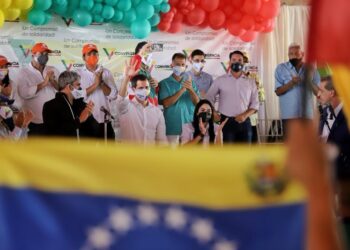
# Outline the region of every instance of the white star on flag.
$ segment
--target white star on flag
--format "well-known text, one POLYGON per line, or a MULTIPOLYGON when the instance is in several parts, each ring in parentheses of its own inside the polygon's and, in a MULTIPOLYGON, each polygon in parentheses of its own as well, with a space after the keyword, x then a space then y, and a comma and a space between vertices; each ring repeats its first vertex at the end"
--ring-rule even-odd
POLYGON ((129 230, 132 226, 132 218, 129 212, 125 209, 114 209, 111 214, 109 218, 109 220, 111 224, 113 229, 120 232, 125 232, 129 230))
POLYGON ((91 229, 90 229, 88 233, 88 239, 92 246, 97 249, 105 249, 110 247, 112 243, 113 238, 111 234, 107 229, 100 227, 96 227, 91 229))
POLYGON ((201 242, 207 242, 211 240, 213 238, 214 234, 214 230, 212 224, 209 220, 201 219, 197 219, 192 225, 191 230, 192 234, 201 242))
POLYGON ((181 229, 186 225, 187 221, 187 217, 185 213, 181 209, 177 208, 170 208, 166 211, 165 220, 166 224, 171 228, 176 229, 181 229))
POLYGON ((146 225, 154 225, 159 220, 159 216, 157 211, 153 206, 145 205, 140 205, 137 210, 138 217, 141 222, 146 225))

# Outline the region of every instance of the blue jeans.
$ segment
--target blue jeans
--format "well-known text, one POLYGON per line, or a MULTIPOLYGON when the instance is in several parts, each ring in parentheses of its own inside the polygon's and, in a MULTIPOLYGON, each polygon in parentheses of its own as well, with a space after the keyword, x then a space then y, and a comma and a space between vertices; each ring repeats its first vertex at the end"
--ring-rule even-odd
MULTIPOLYGON (((252 128, 249 117, 248 119, 247 119, 242 123, 238 123, 235 119, 234 117, 229 117, 229 118, 222 131, 223 133, 223 141, 225 144, 232 143, 249 143, 250 145, 252 138, 252 128)), ((228 117, 222 114, 221 115, 221 121, 225 120, 228 117)))

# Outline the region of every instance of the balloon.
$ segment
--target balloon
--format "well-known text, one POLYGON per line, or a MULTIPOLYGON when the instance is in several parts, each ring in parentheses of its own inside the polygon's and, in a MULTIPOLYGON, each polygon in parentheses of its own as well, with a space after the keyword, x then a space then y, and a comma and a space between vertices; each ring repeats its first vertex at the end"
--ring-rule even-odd
POLYGON ((272 31, 273 31, 275 24, 275 20, 273 19, 269 19, 265 25, 266 26, 263 26, 262 32, 264 33, 268 33, 272 31))
POLYGON ((5 19, 4 15, 2 10, 0 8, 0 27, 2 27, 4 23, 5 19))
POLYGON ((230 16, 233 12, 233 8, 230 6, 226 6, 228 7, 223 8, 223 10, 226 16, 230 16))
POLYGON ((278 14, 280 6, 280 1, 278 0, 271 0, 267 1, 266 3, 266 1, 262 3, 261 10, 260 8, 259 15, 262 17, 268 19, 276 17, 278 14))
POLYGON ((81 1, 80 4, 80 8, 84 10, 87 10, 88 11, 92 9, 94 5, 94 0, 83 0, 85 1, 81 1))
POLYGON ((97 15, 101 13, 103 9, 103 5, 99 3, 95 3, 91 11, 93 15, 94 14, 97 15))
POLYGON ((180 22, 173 22, 170 27, 168 31, 170 33, 177 33, 181 31, 182 27, 182 23, 180 22))
POLYGON ((137 17, 140 19, 148 19, 152 17, 154 13, 154 8, 151 4, 144 0, 144 1, 141 2, 136 8, 137 17))
POLYGON ((124 1, 119 1, 117 5, 117 8, 122 11, 127 11, 131 8, 132 4, 130 0, 122 0, 124 1))
POLYGON ((204 21, 197 27, 202 28, 207 28, 209 26, 209 22, 208 19, 204 19, 204 21))
POLYGON ((54 8, 54 12, 62 16, 66 14, 68 6, 66 5, 56 5, 55 3, 54 8))
POLYGON ((115 6, 117 4, 118 0, 105 0, 105 4, 111 6, 115 6))
POLYGON ((1 9, 5 9, 9 8, 11 4, 11 0, 2 0, 1 5, 1 9))
POLYGON ((36 25, 41 25, 45 23, 45 12, 41 10, 33 9, 28 13, 28 19, 31 24, 36 25))
POLYGON ((209 25, 214 29, 218 29, 222 28, 225 23, 226 17, 223 11, 221 10, 215 10, 209 14, 209 25))
POLYGON ((173 22, 179 22, 179 23, 183 22, 184 18, 184 15, 181 13, 176 13, 178 14, 174 15, 173 22))
POLYGON ((189 24, 194 25, 200 25, 204 21, 206 16, 206 12, 202 9, 198 7, 191 11, 190 11, 188 15, 187 14, 187 19, 189 23, 189 24))
POLYGON ((136 19, 137 18, 135 9, 132 8, 128 10, 129 11, 124 12, 123 21, 122 19, 123 24, 129 27, 136 19))
POLYGON ((158 25, 160 21, 160 16, 158 14, 154 14, 149 20, 151 26, 153 27, 158 25))
POLYGON ((116 23, 121 21, 123 18, 123 12, 120 11, 115 9, 115 12, 113 18, 112 17, 111 21, 116 23))
POLYGON ((227 24, 227 28, 229 32, 229 33, 235 36, 241 36, 244 32, 244 31, 239 24, 235 23, 229 23, 227 24))
POLYGON ((253 15, 257 14, 259 10, 261 7, 261 0, 245 0, 244 4, 242 9, 246 14, 253 15))
POLYGON ((97 14, 93 16, 93 22, 98 23, 103 23, 104 20, 102 16, 97 14))
POLYGON ((160 22, 157 27, 158 27, 159 30, 165 32, 169 30, 170 29, 171 23, 167 22, 160 22))
POLYGON ((9 8, 9 9, 4 10, 5 20, 13 21, 17 19, 20 15, 21 11, 18 9, 13 8, 9 8))
POLYGON ((171 8, 169 4, 165 3, 162 3, 160 9, 161 12, 165 13, 169 12, 171 8))
POLYGON ((49 9, 50 8, 52 4, 52 0, 35 0, 34 5, 34 7, 35 9, 44 11, 49 9))
POLYGON ((132 6, 136 6, 142 1, 140 0, 131 0, 132 2, 132 6))
POLYGON ((209 12, 213 11, 218 8, 219 4, 219 0, 202 0, 201 2, 201 6, 204 10, 209 12))
POLYGON ((253 29, 254 28, 255 20, 252 16, 248 15, 244 15, 242 19, 239 24, 240 24, 241 27, 247 30, 253 29))
POLYGON ((59 5, 63 6, 61 5, 67 5, 68 4, 67 0, 55 0, 54 3, 54 4, 59 5))
POLYGON ((246 31, 245 33, 240 36, 240 39, 245 42, 250 42, 252 41, 256 38, 258 33, 254 31, 246 31))
POLYGON ((105 19, 110 19, 114 16, 115 12, 114 8, 108 5, 105 5, 103 8, 102 13, 102 17, 105 19))
POLYGON ((131 32, 136 38, 141 39, 142 39, 148 36, 151 31, 151 27, 150 23, 146 20, 142 19, 143 20, 135 20, 131 25, 131 32))
POLYGON ((155 5, 161 4, 163 1, 164 0, 147 0, 150 4, 155 5))
POLYGON ((233 11, 233 12, 230 17, 230 21, 231 20, 234 22, 240 22, 243 16, 243 14, 239 11, 233 11))
POLYGON ((32 7, 33 3, 33 0, 12 0, 12 6, 19 9, 24 10, 26 10, 32 7))
POLYGON ((75 11, 73 15, 73 19, 76 24, 82 27, 84 27, 91 24, 92 22, 92 17, 90 13, 86 10, 79 9, 75 11))
POLYGON ((48 13, 45 13, 45 20, 43 24, 44 24, 44 25, 49 23, 52 19, 52 15, 48 13))
POLYGON ((244 2, 244 0, 232 0, 231 3, 234 7, 239 8, 241 8, 244 2))

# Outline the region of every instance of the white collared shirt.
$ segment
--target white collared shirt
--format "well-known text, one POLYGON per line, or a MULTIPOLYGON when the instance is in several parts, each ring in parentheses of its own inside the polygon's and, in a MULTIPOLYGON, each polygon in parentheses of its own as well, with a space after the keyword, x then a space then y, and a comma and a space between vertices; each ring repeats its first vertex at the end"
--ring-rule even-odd
POLYGON ((117 108, 119 113, 120 129, 120 136, 121 140, 125 141, 142 143, 153 144, 158 143, 167 144, 167 139, 165 133, 165 122, 163 114, 159 107, 155 106, 150 103, 145 107, 141 104, 134 98, 130 101, 128 96, 124 97, 118 96, 117 103, 117 108))
MULTIPOLYGON (((117 88, 112 74, 107 68, 103 68, 102 80, 112 90, 108 96, 105 96, 101 87, 97 87, 97 89, 85 98, 85 102, 93 101, 94 105, 94 108, 92 113, 94 118, 96 119, 98 123, 104 123, 104 113, 99 109, 104 106, 110 113, 111 109, 110 106, 112 101, 116 99, 118 93, 117 88)), ((81 77, 81 87, 85 90, 93 84, 95 79, 95 73, 101 69, 101 66, 98 66, 94 72, 88 70, 85 65, 83 68, 78 71, 78 72, 81 77)))
POLYGON ((51 70, 54 72, 55 78, 57 80, 59 76, 59 71, 55 67, 51 66, 45 66, 42 75, 40 71, 33 67, 31 63, 28 66, 20 70, 18 74, 17 81, 17 89, 19 97, 22 99, 22 107, 32 111, 34 116, 32 122, 38 124, 42 124, 43 122, 42 112, 44 103, 54 98, 57 91, 50 83, 45 87, 37 92, 37 85, 43 82, 46 76, 48 71, 51 70))
MULTIPOLYGON (((336 118, 331 115, 328 109, 327 110, 327 117, 328 127, 327 124, 324 124, 321 137, 322 137, 323 140, 326 141, 328 140, 328 137, 330 133, 330 129, 331 129, 334 123, 336 118)), ((343 103, 340 103, 334 110, 334 115, 337 117, 339 113, 343 106, 343 103)))

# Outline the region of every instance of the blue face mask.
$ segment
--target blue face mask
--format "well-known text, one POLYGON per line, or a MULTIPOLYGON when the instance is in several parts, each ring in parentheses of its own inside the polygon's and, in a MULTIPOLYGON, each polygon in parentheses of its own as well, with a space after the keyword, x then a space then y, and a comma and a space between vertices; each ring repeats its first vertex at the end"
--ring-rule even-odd
POLYGON ((174 66, 173 68, 173 72, 176 76, 180 76, 186 71, 186 67, 178 66, 174 66))

